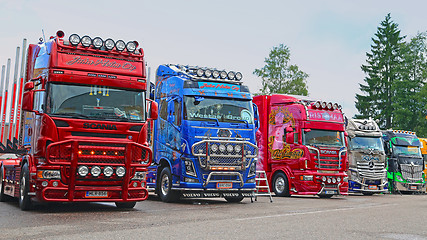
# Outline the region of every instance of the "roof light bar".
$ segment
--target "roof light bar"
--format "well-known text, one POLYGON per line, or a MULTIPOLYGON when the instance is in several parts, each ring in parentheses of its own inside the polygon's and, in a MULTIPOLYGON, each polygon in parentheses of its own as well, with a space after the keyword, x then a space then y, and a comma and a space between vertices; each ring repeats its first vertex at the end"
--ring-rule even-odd
MULTIPOLYGON (((109 38, 108 39, 104 41, 102 38, 98 37, 92 38, 86 35, 82 37, 81 37, 77 34, 71 34, 69 37, 69 41, 72 46, 77 46, 80 44, 84 47, 88 48, 92 46, 93 48, 111 51, 112 50, 123 51, 126 49, 128 52, 133 53, 136 51, 139 45, 137 41, 130 41, 126 44, 123 40, 119 40, 115 42, 113 39, 109 38)), ((65 35, 62 31, 58 31, 57 35, 60 39, 61 38, 65 35)))
POLYGON ((334 103, 334 104, 331 102, 328 103, 320 101, 316 101, 316 102, 311 103, 311 106, 316 109, 332 110, 341 110, 342 108, 342 106, 337 103, 334 103))

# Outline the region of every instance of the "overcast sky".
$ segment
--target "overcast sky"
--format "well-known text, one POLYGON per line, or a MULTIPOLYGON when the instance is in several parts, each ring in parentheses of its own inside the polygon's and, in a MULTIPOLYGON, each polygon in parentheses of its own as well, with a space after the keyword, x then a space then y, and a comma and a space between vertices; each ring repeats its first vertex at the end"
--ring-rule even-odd
POLYGON ((57 30, 63 30, 67 37, 73 33, 95 37, 129 40, 137 40, 144 50, 147 61, 153 75, 159 64, 173 63, 203 66, 243 72, 243 83, 249 86, 252 92, 258 92, 262 81, 253 74, 254 69, 263 67, 265 59, 272 48, 282 43, 288 46, 291 52, 291 64, 296 64, 303 71, 309 74, 308 85, 310 97, 340 103, 348 117, 352 117, 357 111, 354 106, 355 94, 359 92, 359 83, 364 83, 364 73, 359 69, 366 59, 365 53, 371 50, 372 38, 381 22, 387 14, 391 13, 392 20, 398 24, 402 34, 409 38, 427 29, 427 0, 406 1, 398 0, 364 0, 352 1, 342 0, 330 1, 308 0, 304 1, 266 0, 261 1, 245 0, 144 0, 134 1, 122 0, 84 1, 80 0, 60 1, 36 0, 0 0, 0 65, 6 65, 7 59, 11 57, 13 66, 17 46, 22 46, 22 38, 27 38, 29 43, 36 43, 42 35, 43 28, 46 38, 55 34, 57 30))

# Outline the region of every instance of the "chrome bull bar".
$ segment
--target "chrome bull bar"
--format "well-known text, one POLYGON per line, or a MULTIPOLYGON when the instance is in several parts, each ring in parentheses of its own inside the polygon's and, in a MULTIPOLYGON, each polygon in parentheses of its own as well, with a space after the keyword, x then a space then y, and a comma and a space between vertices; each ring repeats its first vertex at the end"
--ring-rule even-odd
POLYGON ((196 143, 192 145, 192 155, 198 157, 198 159, 201 167, 206 170, 212 170, 210 166, 234 167, 238 170, 244 170, 250 167, 251 162, 251 158, 256 158, 258 155, 258 147, 254 144, 248 141, 230 140, 210 139, 206 139, 196 143))

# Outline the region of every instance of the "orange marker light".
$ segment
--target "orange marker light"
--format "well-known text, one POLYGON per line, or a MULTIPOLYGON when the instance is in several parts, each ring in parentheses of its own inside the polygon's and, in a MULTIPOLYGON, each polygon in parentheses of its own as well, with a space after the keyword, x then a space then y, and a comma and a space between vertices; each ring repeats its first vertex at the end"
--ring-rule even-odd
POLYGON ((93 151, 91 151, 91 154, 94 155, 96 153, 93 151))

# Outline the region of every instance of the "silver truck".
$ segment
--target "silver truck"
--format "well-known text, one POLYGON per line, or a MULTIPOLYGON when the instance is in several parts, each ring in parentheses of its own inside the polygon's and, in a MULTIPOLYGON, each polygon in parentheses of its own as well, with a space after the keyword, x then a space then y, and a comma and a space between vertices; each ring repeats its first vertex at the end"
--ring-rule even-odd
POLYGON ((348 172, 349 192, 356 193, 361 193, 365 195, 371 195, 377 193, 384 193, 388 191, 387 171, 386 156, 384 150, 381 131, 375 121, 371 119, 349 119, 346 128, 348 136, 348 159, 349 165, 348 172))

